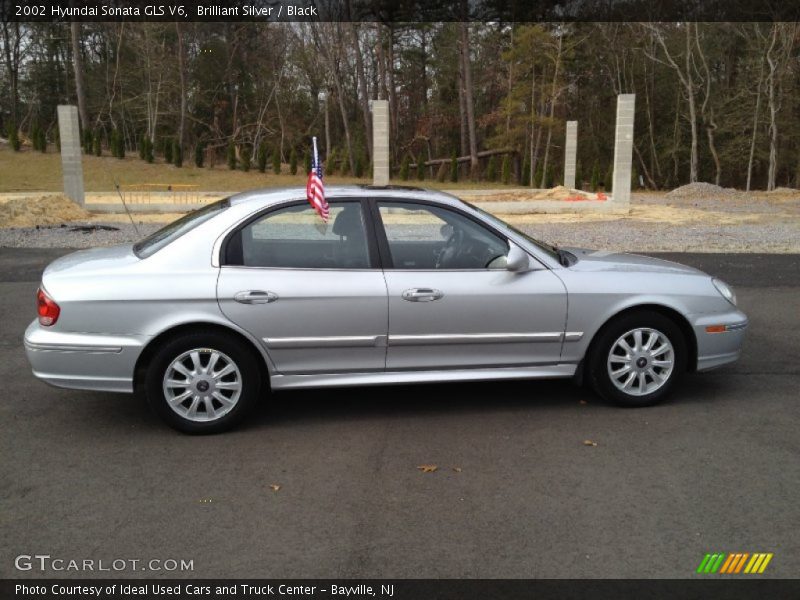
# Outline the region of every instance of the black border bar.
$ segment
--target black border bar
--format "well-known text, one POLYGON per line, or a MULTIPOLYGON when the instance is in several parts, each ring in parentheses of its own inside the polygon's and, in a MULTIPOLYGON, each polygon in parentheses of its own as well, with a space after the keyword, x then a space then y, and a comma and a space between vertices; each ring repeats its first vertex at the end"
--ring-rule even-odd
POLYGON ((728 600, 800 597, 800 579, 765 579, 750 577, 707 576, 701 579, 673 580, 523 580, 384 580, 271 580, 260 579, 234 580, 190 579, 170 580, 119 579, 0 579, 0 597, 6 600, 36 599, 43 600, 126 600, 132 598, 139 600, 196 600, 200 599, 261 600, 279 599, 288 600, 473 600, 498 599, 575 600, 645 598, 649 600, 673 599, 690 600, 728 600), (236 593, 230 594, 217 593, 217 586, 225 586, 236 593), (248 592, 252 588, 259 591, 248 592), (286 593, 290 589, 295 593, 286 593))
POLYGON ((675 22, 696 21, 711 22, 800 21, 800 0, 61 0, 0 0, 0 21, 23 22, 117 22, 121 21, 146 22, 300 22, 304 21, 325 22, 343 21, 397 23, 461 21, 484 22, 675 22))

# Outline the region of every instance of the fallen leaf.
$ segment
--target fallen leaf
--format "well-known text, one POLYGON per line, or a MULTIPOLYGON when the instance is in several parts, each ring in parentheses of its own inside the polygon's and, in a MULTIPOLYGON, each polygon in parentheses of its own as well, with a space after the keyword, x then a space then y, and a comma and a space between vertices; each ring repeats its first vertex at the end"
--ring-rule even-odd
POLYGON ((451 469, 455 472, 460 473, 462 472, 462 468, 458 467, 454 467, 451 469))
POLYGON ((420 465, 416 468, 424 473, 430 473, 434 472, 438 469, 438 465, 420 465))
POLYGON ((273 492, 277 492, 278 491, 281 489, 281 485, 277 484, 271 484, 269 487, 271 488, 273 492))
POLYGON ((579 404, 584 405, 588 404, 589 403, 585 400, 581 400, 580 399, 579 404))
POLYGON ((212 503, 213 501, 213 499, 209 498, 199 499, 199 503, 212 503))
POLYGON ((595 446, 599 445, 597 444, 598 443, 588 439, 583 441, 583 445, 588 446, 595 446))

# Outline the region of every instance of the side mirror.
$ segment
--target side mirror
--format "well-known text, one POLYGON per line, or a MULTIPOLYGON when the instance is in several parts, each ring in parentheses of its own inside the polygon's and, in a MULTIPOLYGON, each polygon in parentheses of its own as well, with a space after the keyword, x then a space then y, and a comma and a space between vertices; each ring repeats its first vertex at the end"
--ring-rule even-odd
POLYGON ((506 270, 513 272, 522 272, 530 270, 530 258, 528 254, 512 242, 509 242, 510 248, 507 256, 506 265, 506 270))

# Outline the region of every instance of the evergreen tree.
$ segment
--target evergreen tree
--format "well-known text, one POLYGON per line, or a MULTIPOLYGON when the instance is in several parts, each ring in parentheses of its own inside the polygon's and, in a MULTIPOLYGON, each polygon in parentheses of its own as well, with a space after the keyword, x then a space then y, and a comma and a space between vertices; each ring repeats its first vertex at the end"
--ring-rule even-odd
POLYGON ((486 177, 487 181, 492 182, 496 181, 497 177, 497 171, 496 156, 492 155, 489 159, 486 172, 486 177))
POLYGON ((534 186, 532 187, 539 189, 543 187, 543 173, 541 164, 539 164, 536 169, 534 175, 534 186))
POLYGON ((595 161, 592 169, 590 183, 590 188, 592 192, 597 192, 599 184, 599 166, 597 161, 595 161))
POLYGON ((526 187, 530 185, 530 162, 529 158, 526 158, 523 167, 521 175, 521 185, 526 187))
POLYGON ((409 179, 409 165, 410 161, 407 153, 403 158, 400 169, 399 174, 401 180, 406 181, 409 179))
POLYGON ((149 137, 145 139, 145 159, 147 162, 152 164, 154 161, 154 148, 153 143, 149 137))
POLYGON ((98 157, 102 155, 101 134, 99 130, 95 130, 93 136, 93 151, 94 155, 98 157))
POLYGON ((138 148, 139 156, 141 160, 146 160, 147 150, 147 143, 148 139, 146 134, 142 134, 141 139, 140 137, 138 148))
POLYGON ((164 159, 167 164, 171 164, 173 157, 173 140, 170 138, 166 138, 164 141, 163 153, 164 159))
POLYGON ((38 142, 39 144, 39 126, 38 121, 34 121, 31 127, 30 136, 33 150, 39 150, 38 142))
POLYGON ((335 147, 326 159, 324 164, 325 170, 325 175, 332 175, 336 174, 337 170, 336 170, 338 158, 335 147))
POLYGON ((349 154, 347 151, 343 151, 339 161, 339 165, 338 169, 340 174, 344 176, 350 174, 350 169, 349 154))
POLYGON ((419 181, 425 181, 425 168, 424 161, 420 156, 417 160, 416 179, 419 181))
POLYGON ((181 168, 183 163, 183 153, 177 138, 173 138, 172 151, 172 162, 175 167, 181 168))
POLYGON ((290 155, 290 175, 296 175, 298 170, 298 156, 295 148, 292 148, 290 155))
POLYGON ((304 174, 309 174, 311 169, 312 163, 312 157, 310 152, 304 152, 303 157, 304 170, 304 174))
POLYGON ((356 152, 355 165, 355 171, 354 175, 359 178, 363 177, 365 170, 365 165, 367 161, 365 153, 362 151, 356 152))
POLYGON ((241 167, 244 172, 249 172, 251 165, 251 150, 249 145, 246 144, 242 146, 240 151, 241 167))
POLYGON ((604 179, 604 190, 608 193, 612 192, 613 184, 613 164, 609 164, 609 166, 604 179))
POLYGON ((459 173, 458 174, 459 168, 457 157, 457 152, 454 150, 452 153, 450 165, 450 182, 457 182, 459 173))
POLYGON ((501 175, 502 179, 502 183, 507 185, 510 183, 511 175, 511 161, 510 156, 506 154, 503 159, 501 175))
POLYGON ((38 150, 42 153, 47 153, 47 142, 46 133, 44 129, 40 127, 39 132, 38 150))
POLYGON ((227 147, 227 165, 230 170, 235 170, 237 166, 236 148, 232 140, 227 147))
POLYGON ((204 142, 198 142, 195 147, 194 157, 194 161, 197 168, 202 168, 204 164, 205 144, 204 142))
POLYGON ((268 155, 268 151, 266 141, 261 141, 258 148, 257 153, 257 168, 260 173, 265 173, 266 169, 268 155))
POLYGON ((9 122, 7 129, 7 137, 9 141, 10 146, 14 152, 18 152, 21 147, 21 142, 20 142, 16 125, 14 122, 9 122))
POLYGON ((281 170, 281 160, 279 148, 276 146, 273 150, 271 158, 272 169, 274 174, 280 174, 281 170))
POLYGON ((582 189, 583 182, 582 179, 582 172, 581 163, 577 161, 576 165, 575 188, 579 190, 582 189))
POLYGON ((93 138, 91 130, 86 129, 82 131, 82 145, 84 153, 88 155, 92 153, 93 138))

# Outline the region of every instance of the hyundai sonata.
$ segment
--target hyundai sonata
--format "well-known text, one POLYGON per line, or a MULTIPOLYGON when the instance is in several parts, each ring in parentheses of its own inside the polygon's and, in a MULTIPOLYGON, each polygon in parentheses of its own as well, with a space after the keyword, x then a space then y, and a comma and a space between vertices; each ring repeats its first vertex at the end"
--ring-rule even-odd
POLYGON ((156 412, 171 426, 188 433, 217 432, 234 426, 269 390, 385 384, 572 377, 589 383, 602 397, 624 406, 647 406, 664 399, 685 371, 705 371, 738 359, 747 322, 729 285, 691 267, 638 255, 553 247, 448 194, 411 188, 329 187, 330 221, 323 223, 306 200, 304 189, 263 190, 239 194, 194 211, 135 244, 80 251, 58 259, 45 269, 38 295, 38 315, 25 332, 25 346, 35 377, 64 388, 125 392, 143 389, 156 412))

